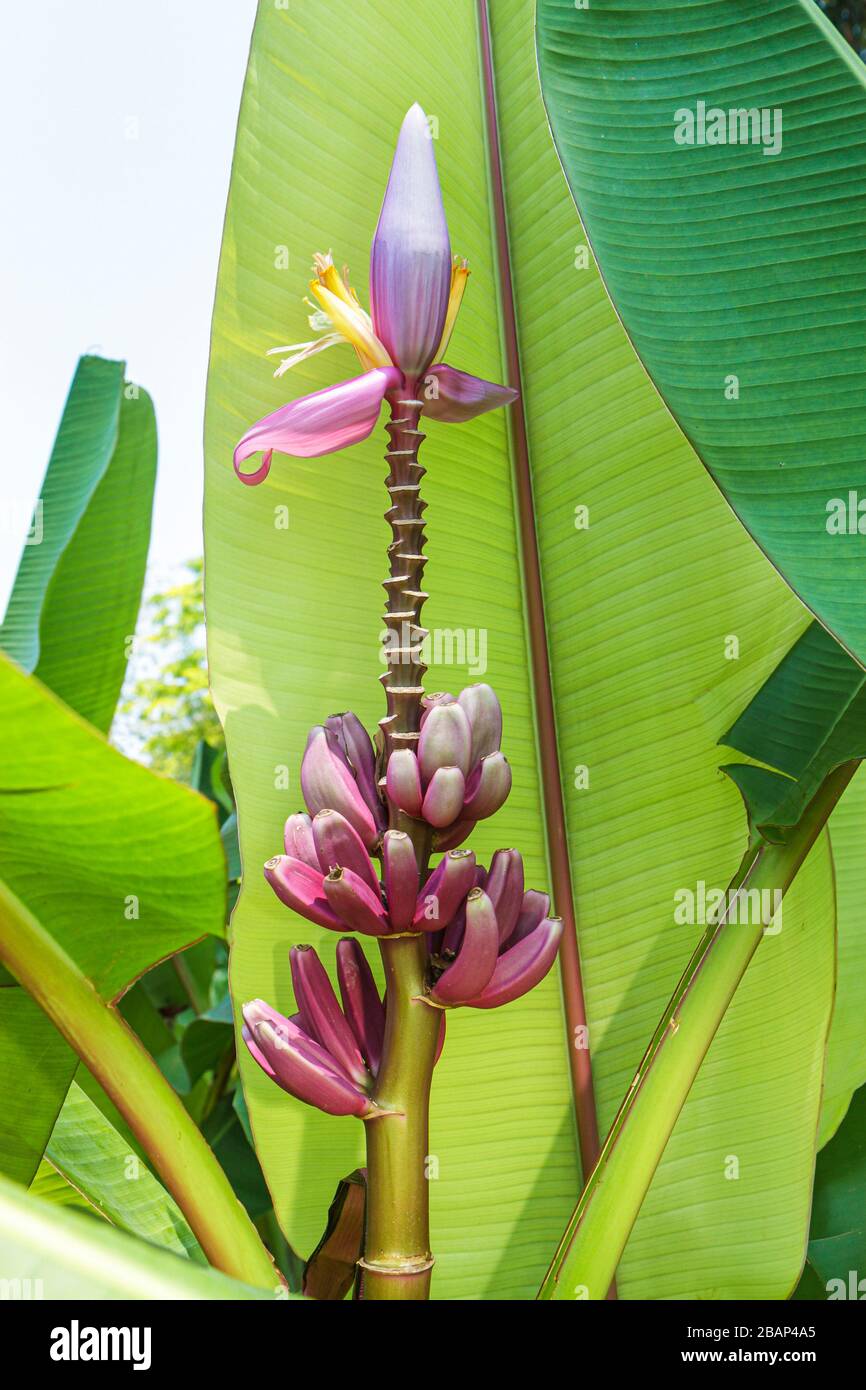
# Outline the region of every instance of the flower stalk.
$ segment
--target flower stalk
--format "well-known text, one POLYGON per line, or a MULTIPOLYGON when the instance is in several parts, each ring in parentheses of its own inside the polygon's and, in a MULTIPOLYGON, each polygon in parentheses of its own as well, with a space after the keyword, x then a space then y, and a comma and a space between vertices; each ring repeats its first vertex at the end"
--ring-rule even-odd
MULTIPOLYGON (((428 954, 424 933, 411 932, 380 943, 388 1003, 382 1061, 374 1092, 375 1103, 391 1113, 366 1126, 367 1184, 364 1254, 359 1264, 358 1298, 377 1301, 422 1301, 428 1299, 433 1262, 430 1246, 428 1182, 426 1168, 429 1149, 429 1098, 440 1027, 440 1017, 422 1003, 428 954)), ((420 611, 427 596, 423 589, 424 507, 419 484, 425 472, 417 457, 424 434, 418 429, 422 405, 411 391, 399 391, 390 400, 387 489, 392 503, 386 515, 394 536, 389 548, 389 576, 384 585, 388 597, 384 620, 388 632, 387 669, 382 678, 388 711, 381 723, 384 766, 396 749, 418 750, 425 670, 420 648, 428 632, 420 626, 420 611)), ((420 882, 426 878, 432 843, 432 829, 389 802, 389 829, 406 832, 412 842, 420 882)))
POLYGON ((429 1226, 429 1191, 426 1167, 429 1153, 428 1120, 430 1089, 441 1023, 439 1012, 422 1003, 428 950, 423 935, 407 935, 381 943, 388 1001, 382 1065, 374 1092, 376 1104, 391 1112, 366 1125, 367 1167, 367 1204, 364 1255, 359 1268, 359 1296, 368 1301, 416 1301, 428 1299, 433 1265, 429 1226))
MULTIPOLYGON (((421 610, 428 594, 423 590, 423 574, 426 563, 423 513, 426 506, 419 487, 426 470, 418 461, 419 447, 425 436, 418 427, 424 402, 415 398, 412 382, 406 388, 390 394, 388 401, 392 415, 386 426, 391 441, 385 457, 391 468, 386 482, 391 504, 386 514, 394 538, 388 548, 390 574, 384 582, 387 598, 384 620, 387 630, 386 651, 387 669, 381 679, 386 693, 387 715, 380 724, 384 741, 384 765, 397 748, 417 750, 425 669, 421 648, 428 631, 420 625, 421 610)), ((403 829, 399 814, 390 818, 391 828, 403 829)), ((426 865, 418 862, 422 872, 426 865)))

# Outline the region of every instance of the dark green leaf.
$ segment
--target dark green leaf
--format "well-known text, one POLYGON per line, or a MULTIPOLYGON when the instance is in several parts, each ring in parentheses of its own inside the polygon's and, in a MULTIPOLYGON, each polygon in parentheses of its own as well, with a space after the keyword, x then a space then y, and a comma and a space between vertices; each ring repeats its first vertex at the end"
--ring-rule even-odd
POLYGON ((229 1098, 225 1097, 219 1103, 211 1115, 203 1124, 203 1132, 230 1181, 235 1192, 254 1221, 271 1208, 271 1199, 258 1160, 229 1098))
POLYGON ((866 1295, 866 1087, 861 1087, 853 1098, 847 1114, 835 1136, 817 1157, 810 1233, 807 1256, 810 1269, 798 1291, 798 1297, 823 1297, 831 1300, 857 1298, 866 1295), (823 1288, 820 1296, 815 1293, 816 1279, 823 1288))
POLYGON ((35 669, 40 657, 40 625, 45 598, 56 569, 108 467, 117 441, 124 363, 85 356, 78 363, 41 489, 32 539, 24 549, 0 633, 0 646, 27 671, 35 669))
MULTIPOLYGON (((156 959, 172 953, 196 936, 221 930, 224 913, 224 865, 213 809, 198 796, 127 760, 38 683, 4 658, 0 659, 0 874, 107 1000, 115 998, 156 959)), ((78 1062, 73 1053, 17 988, 0 989, 0 1163, 14 1153, 15 1177, 27 1183, 33 1175, 78 1062), (41 1040, 28 1050, 28 1067, 21 1066, 21 1051, 31 1029, 41 1040)))
POLYGON ((781 841, 795 824, 829 772, 844 762, 866 756, 866 674, 820 625, 814 622, 803 634, 720 742, 770 766, 726 765, 723 769, 740 788, 755 826, 770 841, 781 841))
POLYGON ((54 571, 44 599, 40 623, 40 657, 34 673, 64 701, 105 734, 110 730, 132 649, 146 567, 157 458, 156 423, 151 399, 143 389, 128 385, 121 390, 118 437, 110 461, 54 571))
POLYGON ((227 996, 222 1002, 192 1021, 185 1029, 180 1044, 180 1056, 191 1083, 195 1083, 203 1073, 214 1068, 229 1050, 234 1051, 234 1028, 231 1001, 227 996))
POLYGON ((635 0, 538 0, 538 50, 542 87, 557 147, 609 292, 655 384, 746 527, 809 608, 863 664, 866 660, 866 490, 858 489, 866 447, 866 138, 866 68, 810 0, 679 0, 675 5, 640 4, 635 0))

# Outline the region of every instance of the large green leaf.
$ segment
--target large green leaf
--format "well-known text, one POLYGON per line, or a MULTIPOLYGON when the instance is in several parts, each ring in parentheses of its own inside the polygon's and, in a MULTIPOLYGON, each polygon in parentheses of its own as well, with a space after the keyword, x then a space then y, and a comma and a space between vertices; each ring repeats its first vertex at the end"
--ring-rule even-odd
MULTIPOLYGON (((204 1269, 176 1255, 122 1233, 83 1214, 66 1210, 23 1192, 15 1186, 0 1179, 0 1283, 6 1297, 80 1301, 85 1300, 240 1300, 273 1298, 273 1294, 237 1282, 212 1269, 204 1269)), ((280 1297, 294 1297, 284 1291, 280 1297)))
MULTIPOLYGON (((6 659, 0 657, 0 876, 38 917, 106 999, 116 998, 145 968, 204 934, 221 930, 224 896, 224 862, 213 807, 197 795, 127 760, 43 687, 6 659)), ((33 1176, 76 1066, 76 1058, 27 997, 14 987, 0 989, 0 1065, 4 1102, 0 1110, 0 1169, 26 1184, 33 1176)))
POLYGON ((0 646, 28 671, 34 670, 64 701, 104 732, 108 732, 121 688, 138 611, 147 554, 156 463, 156 437, 153 408, 147 392, 123 381, 124 363, 83 356, 77 367, 41 490, 32 532, 24 549, 0 634, 0 646))
POLYGON ((43 1154, 46 1143, 74 1073, 77 1059, 46 1016, 23 989, 12 983, 0 990, 0 1059, 3 1063, 0 1078, 0 1173, 26 1184, 32 1180, 43 1154))
POLYGON ((780 843, 797 822, 829 772, 845 762, 866 757, 866 674, 819 624, 811 624, 729 730, 722 735, 720 742, 770 766, 736 763, 722 769, 736 782, 749 808, 751 818, 764 838, 780 843))
MULTIPOLYGON (((837 766, 866 754, 866 701, 863 671, 818 623, 812 623, 719 741, 770 766, 740 763, 723 767, 742 792, 752 821, 770 840, 784 841, 825 777, 837 766)), ((862 850, 863 827, 866 822, 866 778, 861 770, 846 790, 829 823, 835 878, 837 914, 837 978, 831 1029, 828 1043, 819 1142, 820 1148, 838 1127, 854 1090, 866 1080, 866 1029, 863 1022, 866 1005, 866 910, 864 906, 866 863, 862 850)))
POLYGON ((866 1083, 866 856, 864 852, 864 826, 866 822, 866 769, 861 768, 845 792, 830 821, 830 838, 834 863, 837 915, 837 975, 834 1005, 827 1051, 821 1119, 818 1140, 819 1148, 833 1135, 844 1116, 853 1092, 866 1083))
POLYGON ((34 1196, 58 1206, 70 1206, 98 1220, 105 1220, 79 1191, 49 1163, 47 1159, 43 1159, 32 1182, 27 1190, 34 1196))
POLYGON ((46 1156, 52 1165, 95 1209, 116 1227, 204 1265, 207 1261, 177 1204, 95 1104, 74 1081, 70 1088, 47 1145, 46 1156))
POLYGON ((34 515, 34 523, 23 553, 0 633, 1 647, 27 670, 33 671, 40 657, 40 619, 52 576, 110 462, 117 439, 124 363, 86 356, 80 360, 67 399, 34 515))
POLYGON ((539 61, 546 102, 558 148, 610 293, 653 379, 745 525, 811 610, 866 665, 866 517, 861 517, 856 493, 866 441, 862 403, 866 386, 866 327, 862 291, 866 278, 866 69, 812 0, 688 0, 648 6, 637 0, 595 0, 586 8, 565 0, 538 0, 539 61), (743 143, 739 111, 753 130, 751 111, 765 123, 765 139, 743 143), (834 514, 844 507, 846 519, 841 531, 834 514), (724 125, 726 143, 713 143, 724 125))
POLYGON ((806 1272, 796 1295, 803 1298, 862 1299, 866 1293, 866 1282, 863 1272, 866 1267, 866 1088, 861 1088, 854 1096, 849 1110, 838 1131, 817 1160, 806 1272))
MULTIPOLYGON (((547 129, 535 68, 532 5, 500 0, 490 9, 526 407, 571 853, 602 1127, 609 1123, 701 928, 674 925, 675 890, 726 883, 743 855, 746 822, 737 793, 718 772, 716 741, 806 625, 807 617, 727 508, 653 391, 592 269, 578 253, 585 240, 547 129), (576 508, 586 505, 590 526, 578 530, 576 508)), ((312 250, 331 247, 361 285, 399 119, 416 98, 436 121, 437 153, 454 249, 470 257, 474 273, 448 358, 469 371, 502 379, 496 248, 488 200, 477 10, 472 0, 395 7, 383 0, 341 10, 339 49, 320 44, 330 7, 312 0, 300 11, 260 5, 241 113, 215 310, 207 420, 206 548, 210 662, 238 803, 245 884, 233 921, 232 973, 235 1002, 258 994, 289 1010, 288 945, 311 938, 332 965, 334 938, 289 915, 269 894, 258 866, 279 847, 282 821, 300 803, 297 772, 308 726, 349 706, 372 727, 382 713, 377 644, 385 547, 383 435, 327 461, 276 460, 266 486, 241 491, 231 471, 231 448, 248 424, 284 401, 354 372, 348 349, 317 357, 274 383, 263 352, 305 334, 305 271, 312 250), (400 54, 385 84, 370 81, 386 54, 400 54)), ((785 930, 763 943, 681 1118, 622 1265, 619 1289, 627 1297, 785 1297, 802 1263, 833 970, 832 879, 823 841, 785 905, 785 930), (739 1180, 725 1180, 725 1156, 739 1156, 739 1180)), ((530 996, 491 1017, 457 1012, 435 1077, 431 1141, 440 1176, 431 1185, 436 1297, 532 1297, 579 1188, 561 1004, 553 977, 530 996)), ((544 883, 545 847, 506 419, 492 414, 462 428, 432 425, 422 457, 427 466, 429 628, 482 630, 487 636, 487 678, 502 696, 515 789, 505 809, 472 840, 482 858, 499 843, 521 846, 532 882, 544 883)), ((307 1253, 318 1239, 337 1179, 361 1160, 361 1127, 324 1117, 283 1095, 241 1057, 253 1131, 278 1214, 292 1244, 307 1253)), ((454 688, 483 674, 434 663, 430 688, 454 688)))
POLYGON ((54 572, 43 603, 40 628, 40 657, 34 673, 70 706, 106 734, 110 730, 132 648, 146 567, 157 456, 155 416, 150 398, 140 387, 126 386, 121 398, 118 435, 110 462, 54 572))

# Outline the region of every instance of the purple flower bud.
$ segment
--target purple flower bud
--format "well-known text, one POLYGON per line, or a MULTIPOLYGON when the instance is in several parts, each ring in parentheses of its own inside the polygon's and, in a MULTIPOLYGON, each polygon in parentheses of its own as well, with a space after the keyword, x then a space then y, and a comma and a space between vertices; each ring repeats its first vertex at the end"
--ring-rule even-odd
POLYGON ((465 777, 469 770, 472 739, 472 733, 468 718, 457 702, 448 704, 437 704, 429 710, 420 732, 418 758, 423 782, 428 784, 438 769, 446 767, 458 767, 465 777))
POLYGON ((372 742, 365 728, 355 714, 350 711, 342 714, 330 716, 324 725, 335 737, 363 796, 381 832, 387 823, 386 813, 379 794, 376 772, 376 757, 372 742))
POLYGON ((527 936, 550 914, 550 899, 548 894, 535 890, 527 890, 524 894, 521 910, 515 927, 508 940, 508 949, 527 936))
POLYGON ((299 860, 286 856, 276 856, 265 863, 264 876, 277 896, 283 903, 310 921, 333 930, 343 931, 343 923, 330 906, 325 895, 322 873, 299 860))
POLYGON ((464 817, 474 821, 489 817, 501 808, 510 793, 512 782, 511 768, 503 754, 497 751, 486 755, 473 770, 467 782, 463 813, 464 817))
POLYGON ((305 813, 295 813, 287 819, 284 829, 284 841, 286 854, 292 858, 297 859, 316 869, 319 867, 313 839, 311 817, 305 813))
POLYGON ((545 918, 532 932, 514 945, 506 948, 499 957, 491 979, 479 995, 467 1002, 475 1008, 492 1008, 513 1001, 529 991, 546 975, 556 957, 563 930, 562 918, 545 918))
POLYGON ((403 121, 372 248, 370 266, 370 299, 374 330, 395 363, 410 379, 419 377, 431 363, 443 333, 451 283, 451 251, 431 135, 423 110, 416 102, 403 121))
POLYGON ((468 717, 472 732, 472 765, 494 752, 500 749, 502 733, 502 715, 500 703, 491 686, 482 683, 464 689, 458 698, 460 704, 468 717))
POLYGON ((455 850, 446 854, 428 878, 418 897, 413 925, 417 930, 437 931, 447 926, 454 917, 466 897, 475 884, 476 859, 472 850, 455 850))
POLYGON ((252 1056, 269 1077, 293 1096, 330 1114, 339 1115, 354 1115, 363 1119, 376 1112, 370 1098, 356 1087, 323 1048, 288 1020, 284 1019, 262 1001, 254 1001, 243 1006, 244 1027, 243 1038, 252 1056))
POLYGON ((438 768, 431 779, 424 796, 421 809, 422 818, 436 828, 443 828, 452 824, 460 815, 462 809, 465 791, 465 782, 464 775, 458 767, 444 766, 438 768))
POLYGON ((293 985, 303 1030, 323 1047, 340 1066, 354 1084, 362 1089, 370 1090, 372 1078, 366 1068, 353 1033, 340 1008, 329 978, 314 949, 310 946, 302 945, 290 949, 290 963, 293 985))
POLYGON ((492 858, 486 884, 486 891, 493 904, 499 926, 501 944, 506 942, 514 930, 523 904, 524 886, 524 871, 522 857, 516 849, 498 850, 492 858))
POLYGON ((422 710, 421 723, 422 728, 431 709, 437 706, 457 703, 456 697, 447 692, 436 692, 422 696, 421 703, 422 710))
POLYGON ((392 803, 400 810, 412 817, 420 818, 422 806, 422 790, 419 766, 415 753, 408 749, 398 749, 391 753, 387 766, 386 775, 387 794, 392 803))
POLYGON ((374 894, 363 879, 349 868, 336 868, 325 877, 323 886, 326 897, 331 908, 341 918, 341 929, 345 928, 376 936, 386 934, 389 928, 388 919, 379 894, 374 894))
POLYGON ((376 1075, 380 1067, 385 1027, 385 1010, 378 993, 372 971, 362 948, 355 938, 343 937, 337 944, 336 954, 338 979, 344 1014, 351 1027, 356 1040, 371 1072, 376 1075))
POLYGON ((379 832, 374 817, 361 793, 349 767, 339 752, 336 738, 321 725, 311 731, 301 768, 301 783, 308 810, 314 815, 321 810, 329 809, 337 811, 345 817, 358 833, 366 846, 371 849, 377 841, 379 832))
POLYGON ((444 852, 459 847, 472 833, 476 824, 474 820, 462 819, 450 826, 446 827, 434 836, 434 849, 438 852, 444 852))
MULTIPOLYGON (((449 953, 453 956, 459 951, 465 928, 468 897, 460 906, 446 929, 440 934, 441 940, 437 948, 440 954, 449 953)), ((473 887, 482 889, 486 886, 487 873, 486 869, 480 865, 476 865, 473 887)))
POLYGON ((391 931, 399 932, 409 930, 413 920, 419 885, 419 874, 414 847, 410 836, 401 831, 390 830, 385 833, 382 844, 384 879, 387 901, 387 908, 391 931))
POLYGON ((368 885, 374 893, 378 894, 379 884, 376 872, 363 841, 349 822, 338 812, 329 809, 318 812, 312 823, 312 831, 318 866, 324 874, 337 867, 349 868, 359 875, 368 885))
POLYGON ((465 929, 458 953, 430 991, 430 997, 438 1003, 449 1006, 459 1005, 478 996, 489 982, 496 966, 499 948, 499 930, 493 904, 481 888, 472 888, 466 900, 465 929))

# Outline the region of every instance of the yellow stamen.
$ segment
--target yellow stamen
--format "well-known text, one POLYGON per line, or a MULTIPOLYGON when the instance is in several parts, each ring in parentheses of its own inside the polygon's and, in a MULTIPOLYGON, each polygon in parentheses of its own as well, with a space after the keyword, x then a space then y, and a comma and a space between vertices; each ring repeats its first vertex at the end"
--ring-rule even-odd
POLYGON ((335 266, 331 252, 325 254, 316 252, 314 256, 314 269, 319 283, 324 285, 329 291, 345 302, 351 302, 347 286, 335 266))
POLYGON ((310 281, 311 292, 333 323, 335 330, 343 335, 354 347, 365 370, 376 367, 393 365, 387 350, 372 330, 368 316, 350 299, 344 299, 329 289, 322 280, 310 281))
POLYGON ((348 267, 344 265, 342 275, 336 270, 331 251, 325 255, 321 253, 314 253, 314 268, 319 283, 343 302, 361 313, 368 327, 372 330, 372 322, 370 317, 362 307, 356 293, 349 283, 348 267))
POLYGON ((450 292, 443 332, 439 345, 433 360, 437 363, 442 361, 451 337, 458 312, 462 301, 470 271, 467 259, 454 257, 452 267, 450 292))

